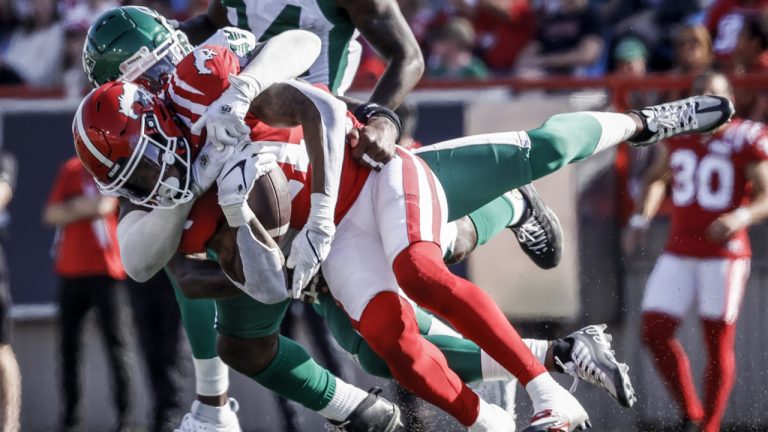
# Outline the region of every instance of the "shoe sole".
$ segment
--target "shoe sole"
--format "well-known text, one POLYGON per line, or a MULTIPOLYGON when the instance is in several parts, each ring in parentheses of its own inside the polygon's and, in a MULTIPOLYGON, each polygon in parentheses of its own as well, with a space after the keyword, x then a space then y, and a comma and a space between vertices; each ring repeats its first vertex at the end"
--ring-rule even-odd
POLYGON ((553 266, 541 266, 535 260, 534 262, 541 268, 546 270, 556 267, 562 259, 562 250, 564 246, 564 239, 561 225, 558 217, 555 212, 548 207, 541 198, 539 193, 534 186, 530 184, 517 189, 525 189, 533 197, 529 201, 533 208, 533 212, 543 214, 543 216, 554 221, 553 231, 556 231, 556 240, 553 245, 556 252, 553 266))

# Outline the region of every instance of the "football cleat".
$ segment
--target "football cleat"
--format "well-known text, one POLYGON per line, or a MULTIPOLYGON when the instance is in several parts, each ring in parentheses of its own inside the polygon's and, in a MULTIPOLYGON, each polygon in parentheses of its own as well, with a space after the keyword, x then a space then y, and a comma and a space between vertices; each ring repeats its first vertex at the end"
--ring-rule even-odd
POLYGON ((211 432, 242 432, 236 413, 239 409, 239 403, 233 398, 229 398, 227 402, 221 409, 228 411, 221 416, 229 419, 225 422, 213 422, 203 419, 196 414, 201 404, 199 401, 195 400, 192 404, 190 412, 184 415, 181 425, 173 432, 198 432, 202 431, 211 432))
POLYGON ((707 95, 703 96, 695 96, 658 105, 651 106, 629 112, 638 115, 642 120, 644 127, 640 134, 629 141, 633 145, 637 147, 646 146, 667 138, 684 133, 705 133, 713 131, 730 120, 735 111, 732 102, 727 98, 716 96, 707 95))
POLYGON ((353 411, 346 420, 339 422, 328 421, 338 430, 352 432, 389 432, 404 431, 404 425, 402 421, 400 409, 396 405, 380 396, 382 389, 375 387, 370 390, 368 395, 353 411))
POLYGON ((521 431, 524 432, 562 432, 581 431, 591 427, 591 423, 586 417, 579 423, 574 423, 555 411, 550 409, 546 409, 537 413, 532 417, 530 425, 521 431))
POLYGON ((562 228, 556 215, 542 200, 532 184, 528 184, 510 192, 511 194, 520 193, 528 205, 528 215, 518 224, 510 228, 515 234, 522 249, 537 266, 543 269, 550 269, 556 267, 561 260, 563 239, 562 228))
POLYGON ((574 377, 574 383, 570 390, 574 392, 579 380, 584 380, 606 391, 621 405, 625 407, 631 407, 637 399, 628 374, 628 366, 617 361, 611 347, 612 335, 605 333, 606 324, 587 326, 565 337, 566 341, 571 340, 570 359, 561 359, 556 356, 555 361, 566 373, 574 377))

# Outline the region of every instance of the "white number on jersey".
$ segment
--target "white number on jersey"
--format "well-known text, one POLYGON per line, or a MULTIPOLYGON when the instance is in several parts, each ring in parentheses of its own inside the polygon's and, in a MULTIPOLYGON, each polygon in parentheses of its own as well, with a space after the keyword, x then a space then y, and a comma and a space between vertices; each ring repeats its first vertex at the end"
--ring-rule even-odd
POLYGON ((714 154, 709 154, 699 159, 694 151, 686 149, 674 151, 670 158, 670 164, 674 177, 674 184, 672 188, 672 198, 675 205, 681 207, 687 206, 697 202, 703 209, 711 211, 722 211, 731 204, 735 175, 733 164, 729 158, 714 154))

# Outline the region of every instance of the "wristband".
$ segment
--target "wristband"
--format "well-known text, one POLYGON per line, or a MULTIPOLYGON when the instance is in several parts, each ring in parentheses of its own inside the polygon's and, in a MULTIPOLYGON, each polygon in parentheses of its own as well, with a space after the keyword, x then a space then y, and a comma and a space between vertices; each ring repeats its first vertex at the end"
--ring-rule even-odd
POLYGON ((631 228, 639 229, 643 230, 648 229, 649 225, 649 221, 645 217, 640 214, 635 214, 630 217, 628 224, 631 228))
POLYGON ((355 110, 354 115, 357 119, 359 121, 364 124, 368 124, 371 118, 379 116, 389 118, 395 126, 397 130, 397 137, 395 142, 398 143, 400 140, 402 132, 402 124, 397 114, 393 110, 375 103, 369 102, 361 105, 355 110))

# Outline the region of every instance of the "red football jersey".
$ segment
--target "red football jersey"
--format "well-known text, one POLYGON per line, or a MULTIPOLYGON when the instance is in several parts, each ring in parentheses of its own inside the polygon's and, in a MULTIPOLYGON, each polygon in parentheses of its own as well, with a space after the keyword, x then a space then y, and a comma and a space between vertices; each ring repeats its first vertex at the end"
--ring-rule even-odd
MULTIPOLYGON (((205 45, 197 48, 180 62, 166 89, 167 99, 188 129, 229 86, 229 75, 240 73, 240 64, 236 55, 227 47, 205 45)), ((255 142, 270 142, 264 146, 278 156, 278 163, 283 170, 289 182, 292 201, 291 228, 300 229, 306 223, 310 207, 311 171, 301 128, 273 128, 249 113, 245 120, 251 130, 250 139, 255 142)), ((190 213, 179 249, 183 253, 196 253, 205 251, 205 244, 224 221, 224 217, 217 203, 215 188, 198 200, 190 213)), ((347 146, 344 156, 339 194, 336 210, 337 223, 353 204, 371 171, 353 160, 347 146)), ((205 140, 205 136, 191 136, 193 156, 205 140)), ((348 112, 349 127, 359 127, 360 123, 348 112)))
POLYGON ((734 119, 724 130, 712 135, 685 135, 668 140, 666 144, 670 152, 669 166, 673 176, 672 193, 673 206, 670 231, 666 251, 674 254, 697 257, 723 257, 738 258, 751 256, 751 250, 746 230, 741 230, 725 243, 719 245, 706 238, 706 228, 720 216, 749 202, 749 185, 745 173, 748 164, 768 159, 768 128, 763 124, 745 120, 734 119))

